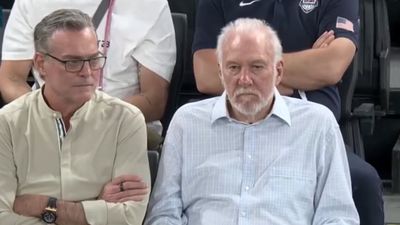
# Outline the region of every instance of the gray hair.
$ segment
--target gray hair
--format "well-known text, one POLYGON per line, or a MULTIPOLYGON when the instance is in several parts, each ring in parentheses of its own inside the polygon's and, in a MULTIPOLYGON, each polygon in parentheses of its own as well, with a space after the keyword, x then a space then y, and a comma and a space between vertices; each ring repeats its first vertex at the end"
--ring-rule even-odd
POLYGON ((265 21, 257 19, 249 18, 240 18, 229 23, 223 28, 222 28, 221 32, 218 37, 216 51, 218 62, 221 63, 223 56, 222 49, 229 34, 233 32, 240 34, 263 34, 267 42, 271 43, 274 50, 274 63, 282 59, 282 47, 279 39, 277 34, 274 29, 265 22, 265 21))
POLYGON ((80 31, 86 28, 91 28, 95 34, 95 29, 90 17, 85 13, 79 10, 75 9, 61 9, 53 12, 42 19, 36 26, 34 30, 34 47, 37 52, 49 52, 49 40, 55 32, 61 30, 76 31, 80 31))

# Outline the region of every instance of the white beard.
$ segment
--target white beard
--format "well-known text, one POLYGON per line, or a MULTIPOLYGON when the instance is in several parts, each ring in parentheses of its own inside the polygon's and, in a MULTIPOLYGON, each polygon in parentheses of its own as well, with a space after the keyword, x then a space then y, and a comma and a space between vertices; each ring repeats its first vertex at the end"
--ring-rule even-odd
POLYGON ((242 114, 248 116, 254 116, 258 114, 261 110, 265 109, 268 105, 273 93, 266 97, 262 96, 258 91, 254 90, 251 88, 246 88, 240 87, 234 92, 232 97, 228 95, 228 98, 233 108, 235 109, 242 114), (249 94, 256 95, 259 100, 255 102, 247 102, 249 101, 240 102, 236 101, 237 97, 238 96, 244 94, 249 94))

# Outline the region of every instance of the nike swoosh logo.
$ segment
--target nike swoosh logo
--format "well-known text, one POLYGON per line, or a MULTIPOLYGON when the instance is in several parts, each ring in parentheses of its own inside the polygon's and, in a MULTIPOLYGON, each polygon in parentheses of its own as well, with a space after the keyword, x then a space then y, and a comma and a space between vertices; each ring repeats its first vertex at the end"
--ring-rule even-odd
POLYGON ((251 5, 256 2, 260 1, 261 0, 253 0, 253 1, 245 3, 246 2, 241 1, 239 5, 241 7, 251 5))

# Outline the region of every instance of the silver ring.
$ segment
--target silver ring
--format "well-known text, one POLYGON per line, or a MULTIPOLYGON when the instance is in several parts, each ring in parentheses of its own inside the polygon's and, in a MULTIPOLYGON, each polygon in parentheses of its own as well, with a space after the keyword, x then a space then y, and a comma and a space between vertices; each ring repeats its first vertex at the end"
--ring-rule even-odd
POLYGON ((120 192, 126 191, 125 190, 123 186, 123 182, 121 182, 119 186, 120 188, 120 192))

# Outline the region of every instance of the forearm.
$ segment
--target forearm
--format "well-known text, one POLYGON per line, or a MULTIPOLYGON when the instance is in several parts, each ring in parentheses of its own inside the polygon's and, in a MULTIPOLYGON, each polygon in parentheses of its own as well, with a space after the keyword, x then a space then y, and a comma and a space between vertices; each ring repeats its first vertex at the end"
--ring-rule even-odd
POLYGON ((60 200, 57 203, 57 217, 56 224, 61 225, 68 225, 72 224, 77 225, 88 225, 88 223, 86 219, 84 210, 82 204, 79 202, 72 202, 60 200))
POLYGON ((22 82, 18 80, 12 80, 7 77, 5 78, 0 78, 0 90, 1 96, 4 102, 8 103, 12 101, 30 91, 31 91, 31 87, 25 82, 22 82))
POLYGON ((355 46, 350 40, 343 38, 335 39, 327 48, 319 48, 306 50, 292 53, 288 53, 283 55, 285 66, 284 75, 282 81, 283 84, 294 89, 305 90, 316 90, 330 85, 334 85, 339 82, 348 66, 351 62, 355 52, 355 46))
POLYGON ((32 60, 22 60, 14 61, 8 60, 10 61, 4 60, 6 61, 2 61, 0 68, 0 92, 3 99, 6 103, 10 102, 24 94, 32 90, 26 81, 30 70, 32 66, 32 60))
POLYGON ((21 215, 19 215, 13 212, 1 210, 0 215, 0 224, 9 225, 7 224, 19 225, 23 225, 27 224, 34 225, 43 225, 43 223, 41 220, 41 219, 34 217, 29 217, 21 215))
POLYGON ((212 95, 218 95, 222 93, 224 89, 219 76, 219 71, 218 66, 217 59, 215 55, 215 49, 204 49, 195 51, 193 61, 194 73, 196 81, 197 89, 202 93, 212 95))
POLYGON ((167 81, 157 74, 139 63, 138 68, 140 91, 137 95, 134 95, 127 98, 124 100, 139 108, 143 114, 146 122, 149 122, 161 119, 164 113, 165 108, 167 103, 169 82, 167 81))
MULTIPOLYGON (((23 195, 15 198, 13 210, 14 208, 15 213, 28 217, 36 218, 40 221, 43 213, 48 203, 49 197, 44 195, 23 195)), ((56 224, 61 225, 67 225, 71 224, 82 225, 86 225, 88 224, 86 220, 84 211, 81 203, 77 202, 66 201, 59 199, 61 200, 57 200, 57 217, 56 224)))
MULTIPOLYGON (((165 110, 166 100, 160 101, 156 100, 156 98, 149 97, 148 94, 144 93, 140 93, 137 95, 131 96, 125 99, 128 102, 134 105, 140 109, 143 114, 145 118, 146 122, 156 121, 161 119, 165 110)), ((164 94, 167 95, 168 93, 164 94)))

